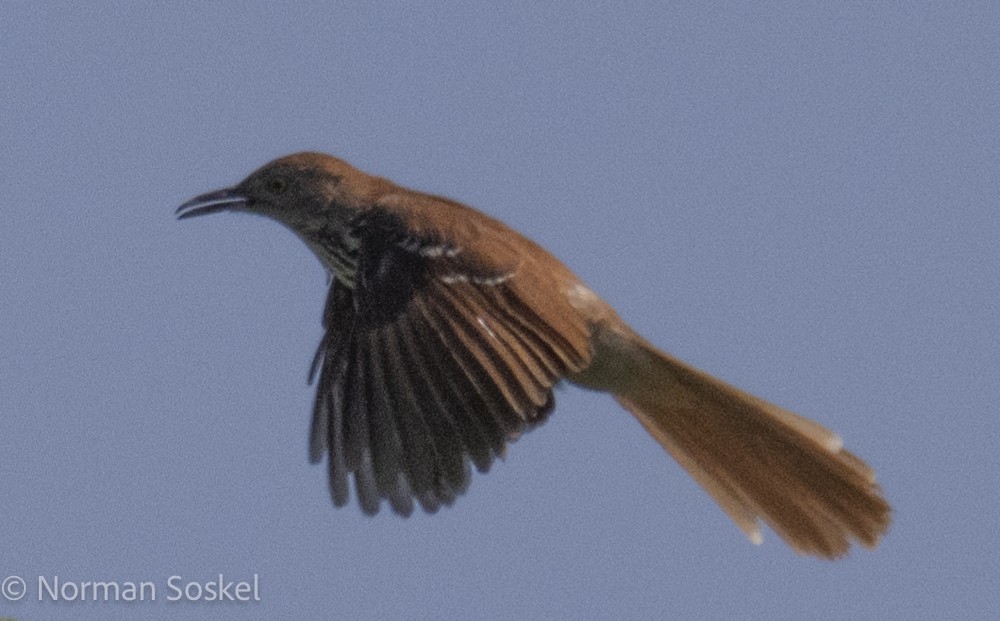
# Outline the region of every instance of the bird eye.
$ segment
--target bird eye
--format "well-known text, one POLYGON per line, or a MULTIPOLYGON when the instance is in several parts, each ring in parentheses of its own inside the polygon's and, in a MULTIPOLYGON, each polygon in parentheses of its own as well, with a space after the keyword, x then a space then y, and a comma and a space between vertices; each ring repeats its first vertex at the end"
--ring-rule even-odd
POLYGON ((275 194, 281 194, 286 190, 287 186, 287 182, 283 179, 278 178, 270 181, 269 185, 269 189, 275 194))

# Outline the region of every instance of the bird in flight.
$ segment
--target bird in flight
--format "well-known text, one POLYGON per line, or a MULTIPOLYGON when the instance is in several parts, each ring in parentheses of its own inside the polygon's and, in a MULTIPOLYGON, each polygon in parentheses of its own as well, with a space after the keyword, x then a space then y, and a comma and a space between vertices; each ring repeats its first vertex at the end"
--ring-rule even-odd
POLYGON ((324 331, 309 376, 317 382, 308 454, 313 464, 327 458, 330 494, 336 507, 349 502, 351 486, 365 514, 377 513, 384 499, 396 514, 409 515, 416 504, 429 513, 454 502, 470 484, 472 466, 485 473, 509 443, 544 420, 554 408, 553 386, 563 379, 585 388, 611 393, 714 499, 751 541, 761 543, 760 521, 765 522, 797 552, 828 558, 843 556, 854 541, 872 548, 889 526, 891 511, 868 465, 843 448, 841 439, 823 426, 731 386, 654 347, 619 318, 615 311, 549 252, 497 220, 453 200, 412 190, 359 170, 330 155, 305 152, 282 157, 263 166, 235 186, 196 197, 178 208, 179 219, 225 211, 246 212, 270 217, 288 227, 312 249, 332 277, 323 317, 324 331))

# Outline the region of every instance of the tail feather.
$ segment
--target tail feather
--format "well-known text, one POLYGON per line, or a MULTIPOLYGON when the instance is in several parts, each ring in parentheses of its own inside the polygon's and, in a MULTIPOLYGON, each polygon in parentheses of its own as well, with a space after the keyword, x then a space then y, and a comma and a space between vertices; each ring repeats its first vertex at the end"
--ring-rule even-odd
POLYGON ((821 425, 739 390, 664 353, 634 335, 601 354, 613 354, 605 363, 619 368, 620 381, 610 387, 616 398, 715 500, 755 545, 763 541, 759 523, 762 519, 796 551, 833 559, 846 553, 854 539, 867 547, 874 547, 889 525, 891 509, 880 493, 871 467, 843 448, 841 438, 821 425))

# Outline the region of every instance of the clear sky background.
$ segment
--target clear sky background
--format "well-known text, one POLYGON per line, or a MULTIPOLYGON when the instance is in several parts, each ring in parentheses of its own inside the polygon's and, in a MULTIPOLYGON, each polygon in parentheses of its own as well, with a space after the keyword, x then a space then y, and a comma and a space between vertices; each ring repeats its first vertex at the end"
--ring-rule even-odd
POLYGON ((0 20, 0 577, 22 576, 29 590, 21 602, 0 601, 0 613, 23 620, 119 619, 985 619, 1000 609, 1000 378, 1000 11, 995 3, 687 3, 441 3, 431 10, 394 3, 243 4, 3 4, 0 20), (325 467, 307 464, 306 441, 313 392, 305 383, 327 287, 321 266, 291 233, 261 218, 231 215, 176 222, 173 209, 195 194, 230 185, 273 157, 305 149, 327 151, 406 185, 454 197, 501 218, 552 250, 653 342, 722 378, 829 425, 874 466, 896 513, 882 546, 833 563, 795 556, 772 532, 755 548, 631 417, 606 396, 561 388, 552 420, 513 445, 506 461, 475 481, 455 506, 432 516, 364 518, 356 505, 335 511, 327 495, 325 467), (37 602, 39 575, 74 581, 154 581, 159 601, 130 603, 37 602), (207 581, 221 573, 235 581, 259 575, 260 603, 166 603, 168 577, 207 581))

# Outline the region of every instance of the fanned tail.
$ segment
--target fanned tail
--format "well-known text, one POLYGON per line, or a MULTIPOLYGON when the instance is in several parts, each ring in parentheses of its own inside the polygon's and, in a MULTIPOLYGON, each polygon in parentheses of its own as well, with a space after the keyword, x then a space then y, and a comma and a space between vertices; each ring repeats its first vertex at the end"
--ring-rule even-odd
POLYGON ((690 474, 713 497, 754 544, 762 541, 759 523, 762 519, 798 552, 832 559, 844 555, 854 540, 871 549, 890 525, 891 508, 882 496, 871 468, 844 448, 837 435, 818 424, 733 387, 656 349, 631 331, 617 330, 612 338, 601 338, 595 363, 596 376, 579 378, 592 387, 607 389, 690 474))

